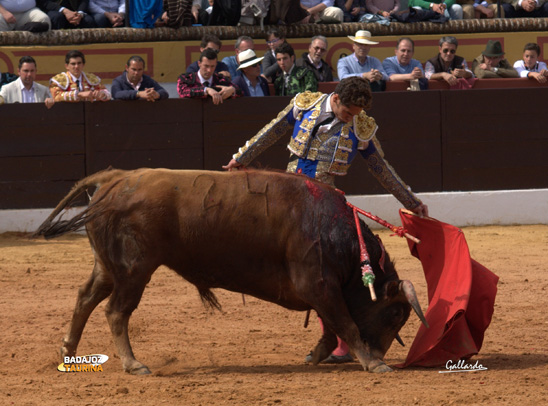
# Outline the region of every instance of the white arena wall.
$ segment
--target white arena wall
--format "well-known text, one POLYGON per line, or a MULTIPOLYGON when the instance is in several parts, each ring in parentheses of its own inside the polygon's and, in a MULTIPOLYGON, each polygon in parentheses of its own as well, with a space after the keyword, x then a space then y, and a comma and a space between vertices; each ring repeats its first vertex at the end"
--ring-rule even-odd
MULTIPOLYGON (((444 222, 460 227, 470 226, 532 224, 548 224, 548 189, 522 190, 428 193, 419 193, 418 196, 429 206, 430 216, 444 222)), ((0 210, 0 233, 7 232, 30 232, 35 230, 49 215, 52 209, 35 209, 31 210, 0 210)), ((375 195, 359 196, 346 196, 351 203, 395 225, 401 225, 398 211, 401 207, 400 203, 391 195, 375 195)), ((376 223, 366 219, 369 226, 375 230, 381 227, 376 223)), ((81 209, 75 208, 64 217, 69 218, 81 209)))

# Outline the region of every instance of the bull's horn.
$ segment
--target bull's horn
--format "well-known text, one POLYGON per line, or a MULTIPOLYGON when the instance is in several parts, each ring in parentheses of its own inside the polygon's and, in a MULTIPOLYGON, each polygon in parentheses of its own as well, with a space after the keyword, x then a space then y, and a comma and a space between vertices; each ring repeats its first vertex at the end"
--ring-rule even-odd
POLYGON ((396 337, 395 337, 398 342, 401 346, 405 347, 405 345, 403 341, 399 335, 400 334, 396 334, 396 337))
POLYGON ((415 290, 413 284, 409 280, 400 281, 400 291, 404 292, 405 295, 409 303, 423 324, 428 328, 430 328, 424 316, 417 298, 415 290))

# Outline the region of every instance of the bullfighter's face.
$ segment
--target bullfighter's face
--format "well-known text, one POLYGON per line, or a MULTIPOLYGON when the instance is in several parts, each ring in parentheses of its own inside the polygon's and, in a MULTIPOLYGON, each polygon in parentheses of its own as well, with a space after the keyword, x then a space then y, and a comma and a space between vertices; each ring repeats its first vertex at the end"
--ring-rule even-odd
POLYGON ((346 123, 350 122, 354 116, 358 115, 363 109, 361 107, 353 105, 345 106, 340 100, 339 95, 334 93, 331 98, 331 105, 333 112, 338 119, 343 122, 346 123))
POLYGON ((295 59, 294 55, 292 56, 286 53, 277 53, 276 56, 277 63, 282 70, 283 72, 288 73, 291 69, 294 63, 294 59, 295 59))
POLYGON ((81 57, 76 57, 74 58, 70 58, 68 63, 65 66, 67 70, 70 74, 76 78, 80 77, 84 68, 84 63, 81 57))
POLYGON ((211 78, 215 70, 217 64, 217 60, 215 59, 209 59, 205 57, 204 57, 198 62, 199 68, 199 70, 202 77, 207 80, 211 78))

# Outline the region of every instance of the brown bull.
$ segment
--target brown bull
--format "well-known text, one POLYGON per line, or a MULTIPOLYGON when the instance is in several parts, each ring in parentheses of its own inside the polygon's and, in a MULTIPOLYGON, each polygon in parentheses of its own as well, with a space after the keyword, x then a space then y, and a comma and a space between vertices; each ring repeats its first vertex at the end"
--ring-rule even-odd
POLYGON ((95 265, 89 281, 80 288, 72 320, 61 350, 62 356, 74 356, 88 317, 100 302, 110 296, 106 314, 125 371, 136 374, 149 373, 149 369, 134 357, 128 335, 129 319, 154 271, 161 265, 169 267, 196 286, 204 303, 221 308, 211 288, 221 288, 254 296, 299 312, 314 309, 324 322, 325 330, 313 353, 314 364, 328 357, 337 344, 336 335, 345 340, 366 371, 383 372, 392 370, 383 362, 384 355, 408 318, 412 306, 424 319, 410 281, 400 281, 393 265, 387 255, 381 270, 382 246, 365 224, 361 224, 376 278, 374 285, 378 300, 373 302, 368 290, 361 281, 360 252, 355 222, 343 196, 331 187, 299 175, 261 171, 222 172, 141 169, 133 171, 112 170, 98 173, 79 181, 35 233, 50 238, 75 230, 85 224, 95 258, 95 265), (54 220, 78 195, 97 186, 87 209, 69 221, 54 220))

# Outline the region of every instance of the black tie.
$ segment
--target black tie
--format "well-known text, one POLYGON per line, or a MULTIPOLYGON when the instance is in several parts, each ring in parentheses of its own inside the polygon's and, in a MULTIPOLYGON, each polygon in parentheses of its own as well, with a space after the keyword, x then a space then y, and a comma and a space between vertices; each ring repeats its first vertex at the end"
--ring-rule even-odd
POLYGON ((78 79, 74 82, 76 83, 77 90, 80 90, 80 86, 79 83, 80 83, 78 79))
POLYGON ((334 120, 335 117, 333 113, 330 113, 328 117, 315 126, 312 132, 311 137, 313 138, 316 134, 318 130, 321 126, 326 125, 330 123, 334 120))
POLYGON ((209 87, 209 81, 206 81, 203 83, 204 87, 209 87))

